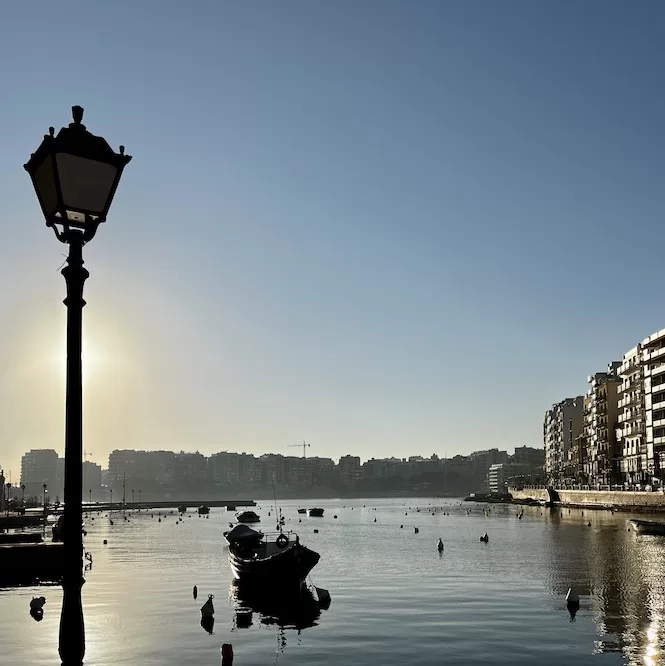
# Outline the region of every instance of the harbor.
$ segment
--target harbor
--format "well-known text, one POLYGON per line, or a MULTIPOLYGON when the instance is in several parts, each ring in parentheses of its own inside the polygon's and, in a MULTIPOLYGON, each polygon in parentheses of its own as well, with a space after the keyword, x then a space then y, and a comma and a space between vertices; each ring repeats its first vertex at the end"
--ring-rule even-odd
MULTIPOLYGON (((405 499, 316 500, 306 505, 325 509, 323 519, 298 513, 299 501, 279 502, 288 530, 296 531, 304 544, 322 556, 311 574, 315 585, 329 590, 332 601, 329 610, 321 609, 307 593, 299 604, 287 603, 282 595, 259 595, 235 581, 223 535, 234 516, 222 509, 212 509, 207 520, 192 510, 183 515, 145 512, 127 512, 127 522, 119 514, 87 521, 84 543, 95 559, 82 590, 90 637, 88 663, 100 666, 158 663, 162 666, 220 663, 220 646, 232 643, 235 666, 264 666, 277 660, 295 666, 328 666, 332 651, 342 663, 370 663, 378 645, 391 646, 381 659, 388 666, 410 663, 428 666, 441 662, 441 644, 445 644, 447 662, 467 666, 476 663, 509 663, 485 656, 503 651, 512 664, 588 663, 578 656, 594 652, 594 663, 615 665, 619 649, 636 665, 649 644, 647 631, 658 618, 657 600, 665 591, 659 572, 665 563, 664 537, 643 536, 628 528, 634 516, 587 509, 554 511, 524 506, 521 520, 511 504, 469 504, 457 499, 409 498, 405 499), (570 587, 576 589, 580 602, 572 623, 566 597, 570 587), (203 618, 201 608, 213 594, 214 622, 203 618)), ((5 633, 2 656, 7 663, 47 663, 58 628, 62 591, 59 585, 0 589, 0 617, 5 633), (37 623, 28 612, 30 600, 44 596, 43 618, 37 623), (29 646, 20 637, 30 635, 29 646)), ((266 502, 255 508, 262 521, 250 527, 265 533, 275 529, 273 508, 266 502)))

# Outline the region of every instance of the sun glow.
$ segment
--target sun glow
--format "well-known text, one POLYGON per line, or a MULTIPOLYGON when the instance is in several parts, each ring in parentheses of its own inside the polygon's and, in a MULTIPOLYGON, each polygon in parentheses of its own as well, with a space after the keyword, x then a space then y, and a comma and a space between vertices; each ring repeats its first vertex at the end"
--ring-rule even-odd
MULTIPOLYGON (((95 381, 99 376, 104 366, 104 355, 99 346, 84 338, 82 345, 82 352, 81 356, 82 372, 82 380, 83 386, 95 381)), ((56 363, 58 372, 61 376, 64 383, 66 376, 66 364, 67 360, 66 343, 63 341, 62 349, 58 354, 56 363)))

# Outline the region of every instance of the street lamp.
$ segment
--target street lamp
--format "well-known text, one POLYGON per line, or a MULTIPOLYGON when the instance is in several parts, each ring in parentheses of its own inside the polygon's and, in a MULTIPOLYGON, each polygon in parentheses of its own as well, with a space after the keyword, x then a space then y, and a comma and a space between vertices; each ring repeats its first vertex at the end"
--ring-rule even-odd
POLYGON ((6 484, 7 494, 7 505, 6 503, 7 511, 7 516, 9 513, 9 506, 11 498, 11 486, 12 486, 11 482, 10 482, 6 484))
POLYGON ((47 485, 45 482, 43 485, 43 495, 44 509, 44 513, 46 516, 48 503, 47 502, 47 491, 48 493, 47 485))
POLYGON ((135 505, 135 501, 134 496, 135 491, 136 490, 132 489, 132 504, 136 509, 135 505))
POLYGON ((25 511, 25 502, 24 497, 26 485, 22 483, 21 488, 21 510, 23 514, 25 511))
POLYGON ((139 498, 139 508, 141 505, 141 489, 138 490, 139 498))
POLYGON ((132 157, 124 154, 124 146, 116 154, 104 138, 90 134, 82 123, 83 107, 73 106, 73 122, 56 134, 52 127, 24 167, 30 176, 47 225, 53 229, 58 240, 69 245, 67 264, 61 271, 66 281, 67 296, 64 302, 67 308, 67 352, 65 442, 64 515, 63 537, 65 553, 63 581, 63 601, 60 627, 59 652, 63 666, 81 666, 85 651, 85 640, 81 593, 83 580, 82 503, 82 458, 82 385, 81 362, 83 289, 88 272, 83 265, 82 246, 93 238, 100 223, 105 221, 124 168, 132 157))

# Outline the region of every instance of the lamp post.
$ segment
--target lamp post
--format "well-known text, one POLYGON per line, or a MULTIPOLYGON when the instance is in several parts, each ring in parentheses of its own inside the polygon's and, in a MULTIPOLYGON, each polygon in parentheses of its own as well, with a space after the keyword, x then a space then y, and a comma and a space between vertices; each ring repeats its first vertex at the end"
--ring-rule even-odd
POLYGON ((136 490, 132 489, 132 502, 133 508, 136 508, 135 503, 135 491, 136 490))
POLYGON ((47 485, 45 482, 43 485, 43 497, 44 513, 46 517, 48 503, 47 502, 47 491, 48 493, 47 485))
POLYGON ((63 666, 81 666, 85 651, 85 640, 81 593, 83 580, 82 503, 83 482, 82 477, 82 384, 81 363, 83 288, 89 273, 83 266, 82 247, 94 237, 100 223, 104 222, 124 168, 132 157, 124 154, 124 146, 116 154, 105 140, 90 133, 82 123, 83 107, 73 106, 73 122, 56 134, 52 127, 24 167, 30 176, 47 225, 53 229, 58 240, 70 246, 67 264, 61 271, 66 283, 67 336, 65 440, 64 513, 63 537, 65 553, 63 579, 63 601, 60 626, 59 651, 63 666))
POLYGON ((11 498, 11 482, 10 482, 6 484, 7 494, 7 505, 6 503, 7 511, 7 516, 9 513, 9 506, 11 498))
POLYGON ((26 488, 25 484, 21 484, 21 513, 25 513, 25 499, 24 501, 25 488, 26 488))
POLYGON ((138 490, 139 498, 139 508, 141 505, 141 489, 138 490))
POLYGON ((112 498, 113 494, 113 490, 111 486, 110 491, 110 511, 112 512, 113 505, 112 498))
POLYGON ((89 489, 89 505, 93 504, 92 503, 91 497, 92 489, 89 489))

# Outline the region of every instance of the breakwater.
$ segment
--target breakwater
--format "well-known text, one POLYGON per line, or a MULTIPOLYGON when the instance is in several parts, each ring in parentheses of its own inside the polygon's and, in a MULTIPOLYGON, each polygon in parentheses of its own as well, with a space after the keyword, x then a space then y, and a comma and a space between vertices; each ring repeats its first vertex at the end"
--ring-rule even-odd
POLYGON ((534 500, 546 502, 551 502, 565 506, 638 511, 650 512, 665 511, 665 493, 657 492, 626 491, 578 490, 535 488, 526 488, 522 489, 508 488, 509 492, 515 502, 534 500))

